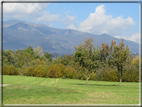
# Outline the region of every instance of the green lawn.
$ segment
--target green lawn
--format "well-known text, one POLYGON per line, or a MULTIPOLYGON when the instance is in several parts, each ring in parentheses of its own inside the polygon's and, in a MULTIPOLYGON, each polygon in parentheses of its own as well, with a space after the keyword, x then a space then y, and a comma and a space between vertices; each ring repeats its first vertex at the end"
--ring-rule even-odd
POLYGON ((88 81, 89 85, 88 86, 84 85, 87 83, 86 82, 85 80, 65 79, 59 79, 58 77, 58 83, 56 78, 42 78, 38 77, 18 76, 10 76, 4 75, 3 78, 3 84, 11 84, 11 85, 3 87, 3 104, 139 104, 139 83, 130 83, 122 82, 121 86, 119 86, 119 82, 115 82, 95 81, 88 81))

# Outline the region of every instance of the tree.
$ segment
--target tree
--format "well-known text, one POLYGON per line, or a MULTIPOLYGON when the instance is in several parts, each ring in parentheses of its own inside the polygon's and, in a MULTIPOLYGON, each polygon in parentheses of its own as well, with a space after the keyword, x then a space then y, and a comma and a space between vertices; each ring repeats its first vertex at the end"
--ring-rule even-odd
POLYGON ((120 75, 120 80, 119 87, 121 84, 123 72, 124 67, 126 63, 130 53, 128 46, 125 47, 124 42, 124 40, 121 41, 123 42, 118 43, 120 44, 116 46, 116 41, 115 43, 113 39, 112 42, 112 43, 110 47, 110 57, 108 61, 110 65, 112 65, 116 66, 118 71, 120 75))
POLYGON ((13 58, 14 58, 14 51, 10 50, 6 50, 7 53, 8 51, 13 58))
POLYGON ((35 55, 39 55, 41 58, 43 51, 43 49, 39 46, 36 47, 38 48, 34 48, 34 51, 35 55))
POLYGON ((98 56, 99 51, 98 49, 96 54, 96 52, 93 44, 94 40, 90 38, 92 37, 90 35, 90 37, 86 39, 86 38, 85 36, 85 41, 80 45, 77 47, 75 47, 76 51, 74 52, 75 62, 78 62, 79 64, 82 68, 83 73, 86 79, 86 85, 88 85, 88 80, 93 72, 94 72, 94 69, 97 69, 99 64, 98 62, 99 58, 99 54, 98 56))
POLYGON ((28 53, 32 56, 31 57, 35 58, 35 56, 33 48, 30 46, 26 49, 24 49, 25 54, 26 53, 28 53))
POLYGON ((14 59, 11 55, 9 51, 4 51, 3 49, 3 64, 6 65, 14 65, 15 64, 15 60, 14 59))
POLYGON ((105 66, 107 59, 109 55, 109 51, 110 51, 108 44, 102 43, 102 46, 100 50, 100 57, 101 65, 104 66, 105 66))
POLYGON ((14 53, 19 53, 24 52, 20 49, 19 49, 14 53))
POLYGON ((52 58, 50 53, 46 52, 45 52, 43 56, 43 60, 44 58, 47 64, 48 60, 50 63, 52 60, 52 58))
POLYGON ((35 60, 33 60, 27 64, 30 66, 34 66, 43 65, 45 64, 44 60, 40 60, 39 58, 35 60))
POLYGON ((34 58, 32 57, 31 57, 30 53, 26 52, 24 52, 20 51, 15 54, 16 67, 20 67, 20 68, 24 65, 28 66, 28 63, 34 58))

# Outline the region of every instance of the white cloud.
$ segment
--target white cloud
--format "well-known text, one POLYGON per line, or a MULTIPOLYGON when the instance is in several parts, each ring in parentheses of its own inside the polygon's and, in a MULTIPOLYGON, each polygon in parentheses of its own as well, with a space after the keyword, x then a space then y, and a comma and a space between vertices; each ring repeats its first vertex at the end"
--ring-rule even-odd
POLYGON ((65 23, 63 24, 69 24, 73 23, 73 22, 75 18, 76 17, 70 16, 66 13, 64 14, 66 15, 64 19, 61 20, 65 23))
POLYGON ((130 40, 136 42, 140 43, 139 42, 140 38, 140 33, 135 33, 134 35, 133 33, 129 39, 130 40))
POLYGON ((47 8, 48 4, 36 3, 5 3, 4 2, 3 7, 4 18, 8 18, 9 19, 13 18, 17 18, 19 19, 24 17, 25 18, 30 18, 34 19, 34 18, 38 17, 43 14, 45 9, 47 8))
POLYGON ((34 21, 54 21, 59 19, 59 15, 57 14, 50 14, 50 12, 45 10, 47 9, 45 8, 47 8, 49 4, 47 3, 4 3, 3 8, 4 18, 9 19, 26 19, 26 18, 31 20, 34 21))
POLYGON ((59 15, 57 14, 50 14, 50 12, 45 12, 44 15, 34 20, 37 21, 55 21, 59 20, 59 15))
POLYGON ((114 37, 119 39, 123 37, 118 36, 114 36, 114 37))
POLYGON ((113 36, 115 37, 120 39, 120 38, 132 41, 138 43, 139 43, 140 37, 140 33, 137 33, 133 34, 129 37, 125 37, 117 36, 113 36))
POLYGON ((70 24, 67 28, 68 29, 74 29, 75 31, 76 27, 75 29, 74 24, 70 24))
POLYGON ((112 15, 107 15, 105 14, 105 10, 104 6, 106 5, 101 5, 97 7, 94 13, 90 13, 90 14, 87 19, 80 23, 79 27, 78 31, 79 30, 95 34, 101 34, 105 33, 113 36, 119 35, 123 35, 125 31, 132 27, 134 24, 135 26, 135 24, 132 18, 130 17, 129 17, 125 19, 124 20, 123 16, 119 16, 115 18, 114 19, 112 15))

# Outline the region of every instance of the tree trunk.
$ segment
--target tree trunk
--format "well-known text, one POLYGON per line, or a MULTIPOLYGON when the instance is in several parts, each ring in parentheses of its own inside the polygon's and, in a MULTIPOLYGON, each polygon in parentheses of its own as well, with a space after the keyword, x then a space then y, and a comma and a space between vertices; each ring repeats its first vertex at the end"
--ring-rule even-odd
POLYGON ((86 78, 86 85, 88 85, 88 78, 86 78))
POLYGON ((123 69, 121 65, 120 74, 120 80, 119 87, 121 85, 122 79, 122 69, 123 69))
POLYGON ((121 85, 122 77, 121 79, 121 75, 120 73, 120 78, 119 87, 121 85))

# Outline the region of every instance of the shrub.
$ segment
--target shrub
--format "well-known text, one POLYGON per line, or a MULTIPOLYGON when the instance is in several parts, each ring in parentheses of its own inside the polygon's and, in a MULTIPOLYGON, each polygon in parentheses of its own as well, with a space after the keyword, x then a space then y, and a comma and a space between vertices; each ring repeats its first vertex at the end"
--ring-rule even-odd
POLYGON ((26 67, 23 71, 23 75, 26 76, 33 76, 33 72, 35 67, 33 66, 28 66, 30 67, 26 67))
POLYGON ((64 78, 76 79, 77 77, 77 72, 73 67, 69 66, 67 66, 64 71, 64 78))
POLYGON ((47 77, 48 67, 47 65, 39 65, 37 66, 31 66, 27 67, 23 70, 23 74, 24 76, 28 76, 41 77, 47 77))
POLYGON ((75 63, 69 66, 73 66, 71 67, 74 68, 77 72, 77 79, 80 79, 84 77, 82 70, 82 68, 79 64, 75 63))
POLYGON ((64 76, 63 75, 63 74, 65 67, 63 64, 59 63, 59 64, 50 65, 48 71, 48 75, 46 75, 52 78, 56 78, 64 76))
POLYGON ((118 72, 116 70, 112 70, 110 71, 105 71, 102 76, 102 81, 111 81, 118 82, 119 81, 118 72))
POLYGON ((90 80, 96 80, 96 74, 94 73, 92 73, 91 77, 90 75, 90 80))
POLYGON ((19 75, 18 69, 16 68, 14 67, 16 66, 10 65, 4 65, 3 68, 3 75, 19 75))
POLYGON ((87 77, 83 76, 82 75, 81 80, 86 80, 86 78, 87 77))
POLYGON ((37 77, 43 77, 42 73, 42 69, 43 65, 39 65, 35 67, 32 73, 32 76, 37 77))
POLYGON ((137 70, 133 68, 129 69, 128 68, 125 72, 124 70, 123 77, 122 81, 127 82, 139 82, 139 70, 137 68, 137 70))

